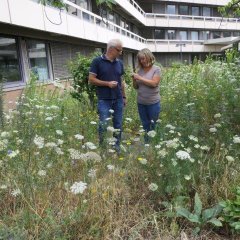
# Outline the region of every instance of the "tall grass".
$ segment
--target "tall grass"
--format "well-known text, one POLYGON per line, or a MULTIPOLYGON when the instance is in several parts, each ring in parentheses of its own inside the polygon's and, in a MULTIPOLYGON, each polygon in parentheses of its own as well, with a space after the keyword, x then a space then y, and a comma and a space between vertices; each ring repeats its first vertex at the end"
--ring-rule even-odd
MULTIPOLYGON (((0 213, 1 217, 0 230, 0 237, 4 239, 177 239, 183 231, 187 232, 191 230, 192 225, 180 220, 175 211, 176 201, 180 195, 186 198, 185 204, 191 205, 194 194, 198 192, 205 208, 209 207, 223 199, 231 197, 231 189, 239 184, 239 151, 240 76, 237 65, 208 60, 207 62, 165 70, 161 84, 161 99, 162 111, 156 134, 149 145, 143 145, 143 135, 136 107, 136 93, 129 83, 127 90, 128 104, 125 109, 123 138, 120 157, 112 149, 112 132, 107 131, 108 144, 104 150, 98 148, 97 113, 83 104, 72 98, 68 90, 47 91, 44 86, 38 86, 33 82, 26 90, 15 109, 6 115, 4 128, 0 136, 0 202, 0 213)), ((204 231, 211 231, 210 225, 204 231)))

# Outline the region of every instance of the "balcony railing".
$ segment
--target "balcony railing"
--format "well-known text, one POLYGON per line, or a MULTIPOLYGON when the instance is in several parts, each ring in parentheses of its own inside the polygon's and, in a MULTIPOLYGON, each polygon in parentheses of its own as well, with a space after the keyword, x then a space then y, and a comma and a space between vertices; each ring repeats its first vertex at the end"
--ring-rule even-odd
POLYGON ((226 18, 218 17, 198 16, 186 15, 164 14, 160 14, 146 13, 146 22, 147 26, 169 27, 191 28, 206 29, 236 30, 240 30, 240 20, 237 18, 226 18))
POLYGON ((153 52, 180 52, 180 50, 179 46, 181 45, 183 46, 181 50, 183 52, 220 52, 221 50, 221 46, 213 45, 204 45, 204 40, 175 40, 147 39, 146 43, 149 49, 153 52))
POLYGON ((138 35, 128 30, 117 25, 106 19, 102 18, 99 16, 67 0, 64 0, 64 1, 67 5, 72 7, 72 8, 76 9, 76 16, 75 14, 73 15, 70 13, 68 13, 77 18, 81 19, 85 21, 101 27, 120 34, 129 38, 137 40, 138 42, 145 43, 146 41, 145 39, 138 35))

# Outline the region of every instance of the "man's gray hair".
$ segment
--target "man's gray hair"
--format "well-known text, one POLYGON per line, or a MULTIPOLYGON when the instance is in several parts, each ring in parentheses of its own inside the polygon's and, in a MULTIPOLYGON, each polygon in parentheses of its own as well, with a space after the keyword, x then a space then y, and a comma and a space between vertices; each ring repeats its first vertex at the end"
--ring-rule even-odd
POLYGON ((123 46, 122 41, 118 39, 114 39, 110 40, 107 44, 107 50, 111 47, 123 46))

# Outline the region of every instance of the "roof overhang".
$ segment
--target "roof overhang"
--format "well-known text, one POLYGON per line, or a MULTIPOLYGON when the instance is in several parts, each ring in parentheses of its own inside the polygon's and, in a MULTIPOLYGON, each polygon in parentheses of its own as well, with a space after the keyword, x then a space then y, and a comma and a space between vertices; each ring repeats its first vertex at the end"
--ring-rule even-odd
POLYGON ((225 38, 210 39, 205 41, 204 40, 204 45, 228 45, 238 41, 240 41, 240 37, 227 37, 225 38))

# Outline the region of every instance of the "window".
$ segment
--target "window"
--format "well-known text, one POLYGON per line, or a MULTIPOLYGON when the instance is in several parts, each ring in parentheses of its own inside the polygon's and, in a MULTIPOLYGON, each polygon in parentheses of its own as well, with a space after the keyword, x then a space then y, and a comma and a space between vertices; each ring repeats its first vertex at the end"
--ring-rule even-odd
POLYGON ((17 40, 14 38, 8 37, 4 37, 0 36, 0 80, 3 80, 9 82, 14 82, 19 81, 22 79, 20 67, 20 63, 17 45, 17 40))
POLYGON ((176 35, 175 30, 168 30, 167 34, 168 32, 168 39, 171 40, 176 39, 176 35))
MULTIPOLYGON (((90 10, 90 4, 89 0, 71 0, 69 1, 87 10, 90 10)), ((68 12, 72 13, 71 14, 80 16, 80 14, 81 10, 79 10, 71 6, 68 6, 68 12)), ((82 14, 84 19, 86 20, 90 20, 90 15, 84 12, 82 14)))
POLYGON ((47 80, 50 78, 49 75, 49 70, 47 54, 47 47, 45 43, 41 41, 33 40, 28 40, 27 43, 27 48, 29 60, 30 69, 34 72, 40 81, 47 80))
POLYGON ((154 35, 155 39, 165 39, 165 30, 159 29, 155 29, 155 34, 154 32, 155 37, 154 35))
POLYGON ((214 39, 222 37, 221 36, 221 32, 217 31, 214 31, 213 33, 213 37, 214 39))
POLYGON ((198 31, 192 31, 191 34, 191 40, 199 40, 199 35, 198 31))
POLYGON ((233 32, 233 36, 236 37, 240 36, 240 32, 233 32))
POLYGON ((203 31, 203 40, 207 40, 210 39, 210 31, 203 31))
POLYGON ((167 5, 167 14, 176 14, 176 6, 174 5, 167 5))
POLYGON ((192 15, 195 16, 199 16, 200 14, 200 13, 199 9, 200 11, 199 7, 192 7, 192 15))
POLYGON ((223 32, 223 37, 231 37, 231 32, 223 32))
POLYGON ((208 7, 203 7, 203 16, 211 16, 211 9, 208 7))
POLYGON ((183 5, 185 6, 181 5, 179 7, 179 15, 187 15, 190 13, 188 12, 189 10, 188 6, 183 5))
POLYGON ((187 40, 187 31, 180 31, 179 34, 180 40, 187 40))

